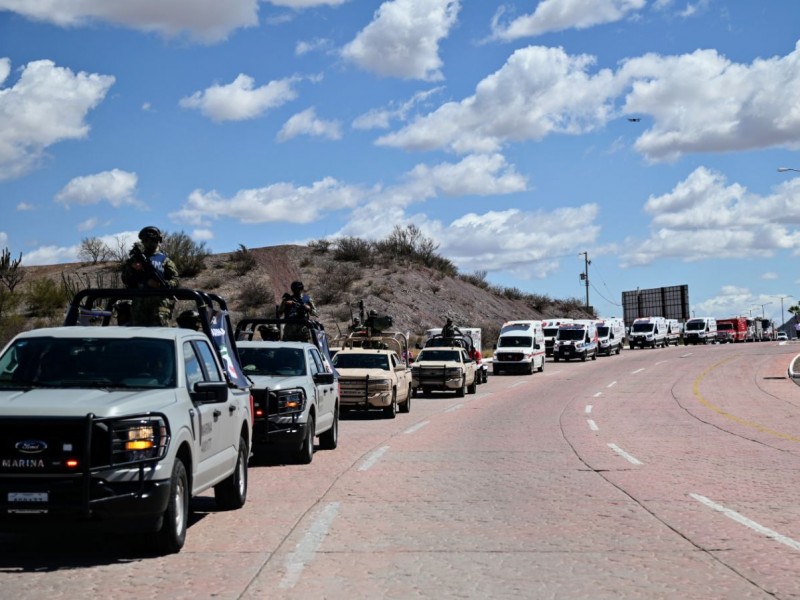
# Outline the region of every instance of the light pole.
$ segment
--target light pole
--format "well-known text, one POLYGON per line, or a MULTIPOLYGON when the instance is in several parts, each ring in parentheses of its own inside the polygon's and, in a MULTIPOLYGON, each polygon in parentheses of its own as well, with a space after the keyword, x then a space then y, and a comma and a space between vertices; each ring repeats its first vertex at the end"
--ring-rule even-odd
POLYGON ((765 302, 767 303, 760 304, 762 312, 762 319, 765 319, 764 307, 767 305, 769 305, 773 303, 771 302, 765 302))
POLYGON ((789 295, 781 295, 779 296, 774 296, 772 297, 780 298, 781 304, 781 328, 783 328, 785 324, 784 302, 784 298, 793 298, 793 296, 789 295))

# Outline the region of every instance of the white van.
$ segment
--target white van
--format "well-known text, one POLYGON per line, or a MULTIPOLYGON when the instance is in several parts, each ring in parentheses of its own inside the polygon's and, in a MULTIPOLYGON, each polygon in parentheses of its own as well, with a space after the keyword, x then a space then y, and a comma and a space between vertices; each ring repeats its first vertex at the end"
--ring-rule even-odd
POLYGON ((686 322, 684 330, 684 341, 685 345, 707 344, 716 342, 717 327, 716 319, 709 317, 691 318, 686 322))
POLYGON ((598 345, 597 322, 593 320, 579 320, 560 326, 556 337, 553 356, 556 363, 562 358, 569 360, 573 358, 580 358, 583 362, 590 358, 596 360, 598 352, 598 345))
POLYGON ((623 319, 618 317, 606 318, 598 320, 597 324, 598 342, 599 345, 598 352, 609 356, 615 353, 619 354, 624 347, 625 335, 625 327, 623 319))
POLYGON ((530 374, 536 369, 540 372, 544 371, 545 353, 545 346, 542 322, 538 320, 508 321, 502 326, 498 340, 494 346, 495 350, 492 365, 493 374, 497 375, 501 372, 521 371, 530 374))
POLYGON ((575 320, 568 318, 550 318, 542 321, 542 325, 545 339, 545 352, 547 357, 553 356, 553 352, 555 341, 558 331, 559 325, 571 323, 575 320))
POLYGON ((679 346, 683 332, 683 326, 681 322, 676 319, 666 319, 667 325, 667 346, 672 345, 679 346))
POLYGON ((642 348, 648 347, 655 348, 659 346, 666 347, 667 343, 667 326, 665 317, 648 317, 635 319, 631 327, 629 338, 629 346, 632 349, 638 346, 642 348))

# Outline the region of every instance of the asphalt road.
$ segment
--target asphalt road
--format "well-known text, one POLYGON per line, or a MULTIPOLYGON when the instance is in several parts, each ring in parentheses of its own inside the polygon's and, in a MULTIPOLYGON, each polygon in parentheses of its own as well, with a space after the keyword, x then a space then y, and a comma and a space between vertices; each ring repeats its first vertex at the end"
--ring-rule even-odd
POLYGON ((616 598, 792 598, 800 596, 800 505, 797 501, 800 442, 800 389, 785 374, 800 345, 766 343, 624 351, 621 355, 584 362, 546 362, 544 374, 494 376, 473 395, 413 398, 411 412, 390 420, 375 414, 347 416, 341 423, 339 449, 316 452, 312 465, 252 465, 247 505, 239 511, 216 512, 212 495, 197 499, 186 545, 180 555, 152 558, 140 540, 107 536, 0 535, 0 597, 17 599, 104 598, 158 599, 373 598, 616 598))

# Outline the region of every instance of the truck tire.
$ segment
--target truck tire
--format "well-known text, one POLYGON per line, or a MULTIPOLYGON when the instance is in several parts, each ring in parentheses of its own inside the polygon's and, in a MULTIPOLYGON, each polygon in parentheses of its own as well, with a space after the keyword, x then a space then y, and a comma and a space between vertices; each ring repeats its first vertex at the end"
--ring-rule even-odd
POLYGON ((247 493, 248 477, 247 466, 249 455, 247 444, 245 438, 240 436, 237 462, 234 471, 230 476, 215 486, 214 487, 214 492, 216 503, 219 509, 224 510, 233 510, 241 508, 245 504, 247 493))
POLYGON ((533 360, 532 358, 531 362, 529 362, 527 366, 526 373, 529 375, 533 374, 534 371, 533 360))
POLYGON ((475 394, 477 391, 477 376, 478 378, 477 372, 473 378, 473 383, 468 386, 467 391, 470 394, 475 394))
POLYGON ((408 391, 407 400, 398 407, 401 413, 410 413, 411 404, 412 392, 410 385, 408 391))
POLYGON ((389 406, 383 408, 383 414, 385 418, 394 419, 396 416, 398 407, 397 402, 397 398, 396 389, 393 389, 392 394, 391 402, 389 406))
POLYGON ((176 458, 173 467, 171 478, 169 503, 166 510, 161 518, 161 524, 155 536, 155 549, 161 555, 177 553, 184 546, 188 524, 190 491, 187 472, 184 464, 180 458, 176 458))
POLYGON ((306 426, 306 434, 300 446, 295 450, 293 458, 299 464, 309 464, 313 461, 315 430, 315 420, 313 414, 309 414, 306 426))
POLYGON ((538 368, 538 372, 541 373, 544 371, 545 360, 543 357, 540 365, 538 368))
POLYGON ((459 389, 457 389, 455 393, 456 397, 460 397, 460 398, 465 396, 467 386, 466 381, 466 377, 465 375, 462 379, 461 385, 459 389))
POLYGON ((581 361, 584 362, 587 360, 587 352, 584 352, 581 357, 581 361))
POLYGON ((597 359, 598 353, 597 349, 595 349, 594 354, 593 352, 592 359, 593 361, 597 359))
POLYGON ((492 372, 493 370, 493 375, 498 375, 500 374, 500 370, 497 366, 493 366, 492 372))
POLYGON ((319 438, 320 448, 327 450, 334 450, 338 445, 339 412, 338 402, 334 411, 334 418, 330 429, 320 435, 319 438))

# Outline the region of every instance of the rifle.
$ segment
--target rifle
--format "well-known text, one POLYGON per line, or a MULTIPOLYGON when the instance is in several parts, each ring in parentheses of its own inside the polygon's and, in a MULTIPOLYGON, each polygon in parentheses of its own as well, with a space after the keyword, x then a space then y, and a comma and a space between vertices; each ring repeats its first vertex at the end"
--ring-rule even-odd
POLYGON ((142 264, 145 277, 144 281, 151 279, 156 280, 161 288, 167 288, 171 287, 161 274, 144 254, 138 244, 134 244, 130 252, 130 256, 138 263, 142 264))

